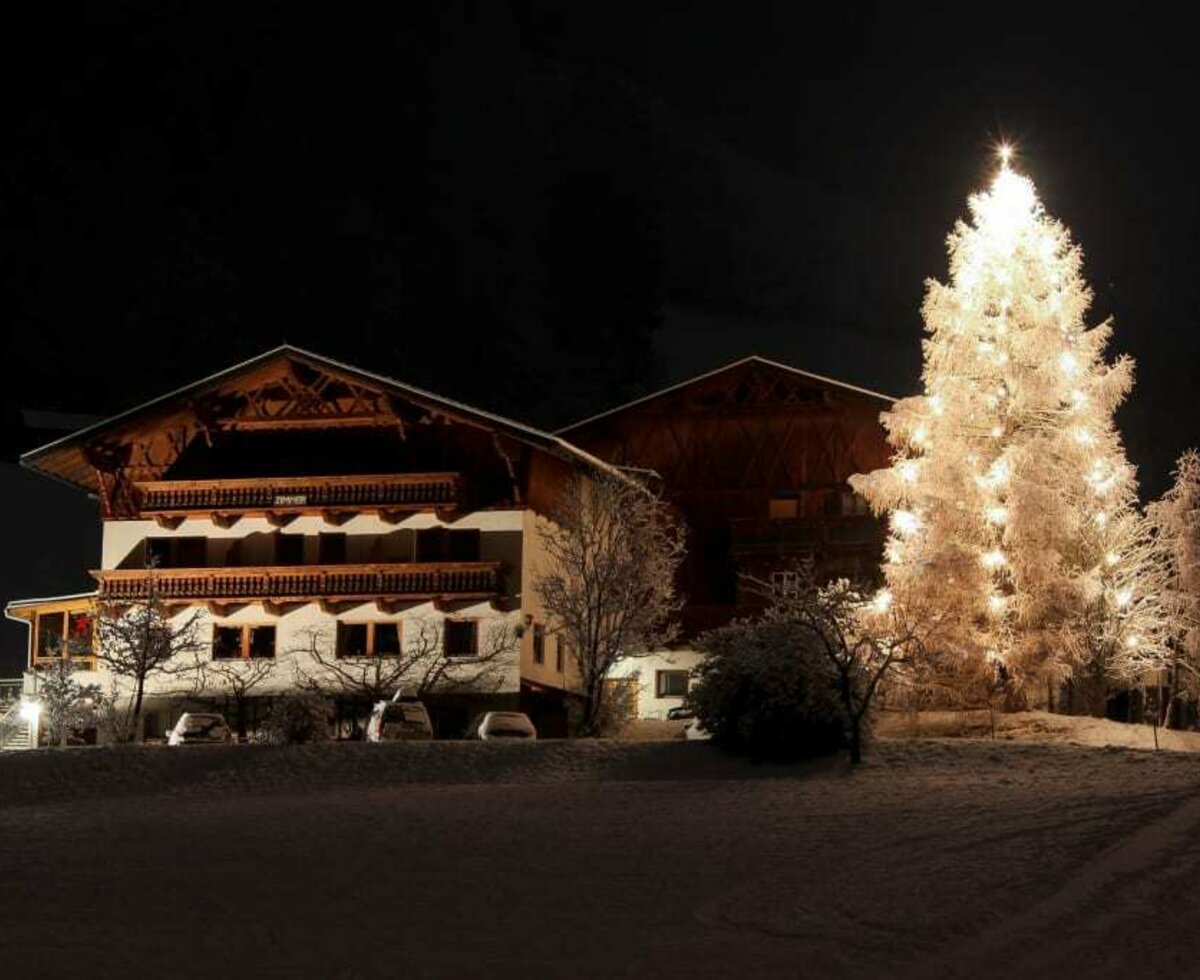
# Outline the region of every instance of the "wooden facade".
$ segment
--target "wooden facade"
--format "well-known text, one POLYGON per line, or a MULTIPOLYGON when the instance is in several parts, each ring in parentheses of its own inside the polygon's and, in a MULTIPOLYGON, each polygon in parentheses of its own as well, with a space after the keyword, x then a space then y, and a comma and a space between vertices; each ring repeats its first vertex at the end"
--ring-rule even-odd
POLYGON ((884 530, 846 483, 849 476, 886 465, 891 454, 878 415, 892 403, 888 397, 800 371, 753 356, 562 430, 559 435, 610 463, 648 470, 689 526, 689 549, 679 582, 688 602, 683 617, 689 634, 718 625, 761 604, 745 585, 745 575, 788 587, 787 570, 804 558, 815 562, 819 576, 870 579, 877 577, 884 530))

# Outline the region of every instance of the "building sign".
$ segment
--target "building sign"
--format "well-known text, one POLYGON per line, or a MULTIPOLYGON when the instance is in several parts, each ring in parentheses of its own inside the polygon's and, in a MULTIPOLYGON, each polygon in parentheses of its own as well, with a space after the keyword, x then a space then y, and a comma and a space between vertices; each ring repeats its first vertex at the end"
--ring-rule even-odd
POLYGON ((305 506, 307 503, 307 494, 275 494, 272 506, 279 507, 292 507, 305 506))

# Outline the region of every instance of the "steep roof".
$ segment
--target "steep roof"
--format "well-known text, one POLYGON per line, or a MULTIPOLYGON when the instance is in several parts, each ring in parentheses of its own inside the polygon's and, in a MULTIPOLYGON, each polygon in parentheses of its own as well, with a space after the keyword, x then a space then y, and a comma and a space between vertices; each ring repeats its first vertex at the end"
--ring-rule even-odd
POLYGON ((496 414, 433 393, 409 384, 287 344, 283 344, 254 357, 212 374, 77 431, 20 456, 20 465, 86 490, 95 491, 98 485, 95 470, 84 453, 86 447, 187 407, 197 397, 217 390, 240 377, 286 360, 374 385, 386 393, 459 419, 497 430, 513 438, 566 459, 611 472, 612 467, 556 435, 496 414))
POLYGON ((825 385, 890 404, 896 401, 894 397, 810 372, 756 355, 750 355, 695 376, 583 419, 557 430, 559 435, 565 435, 599 420, 604 419, 687 388, 698 383, 752 364, 762 365, 825 385))

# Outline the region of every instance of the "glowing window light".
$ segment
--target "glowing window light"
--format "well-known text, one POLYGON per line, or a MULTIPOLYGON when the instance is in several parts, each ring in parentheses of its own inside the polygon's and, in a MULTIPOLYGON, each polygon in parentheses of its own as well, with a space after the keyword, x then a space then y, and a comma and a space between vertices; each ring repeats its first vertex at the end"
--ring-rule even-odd
POLYGON ((900 534, 906 536, 910 536, 918 531, 921 527, 921 523, 918 517, 910 511, 904 510, 896 510, 892 516, 892 524, 895 530, 900 534))
POLYGON ((981 556, 981 563, 987 568, 992 569, 996 569, 1003 566, 1006 562, 1006 558, 1002 551, 998 549, 994 549, 991 551, 987 552, 981 556))

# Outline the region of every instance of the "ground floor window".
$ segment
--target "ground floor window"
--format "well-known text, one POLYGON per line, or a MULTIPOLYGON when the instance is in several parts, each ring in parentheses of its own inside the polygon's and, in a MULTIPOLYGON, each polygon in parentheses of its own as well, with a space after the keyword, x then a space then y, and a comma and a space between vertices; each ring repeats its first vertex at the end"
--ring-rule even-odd
POLYGON ((478 656, 478 623, 474 620, 448 620, 444 624, 443 642, 445 658, 471 658, 478 656))
POLYGON ((274 658, 276 653, 276 630, 274 625, 239 625, 238 626, 220 625, 215 626, 213 632, 212 659, 255 659, 274 658))
POLYGON ((368 623, 347 623, 339 622, 337 626, 337 657, 344 658, 379 656, 398 656, 402 651, 402 627, 400 623, 390 622, 368 623))
POLYGON ((656 696, 661 698, 666 697, 682 697, 687 694, 688 688, 689 672, 685 670, 658 670, 656 674, 656 696))

